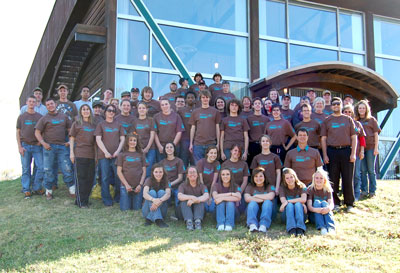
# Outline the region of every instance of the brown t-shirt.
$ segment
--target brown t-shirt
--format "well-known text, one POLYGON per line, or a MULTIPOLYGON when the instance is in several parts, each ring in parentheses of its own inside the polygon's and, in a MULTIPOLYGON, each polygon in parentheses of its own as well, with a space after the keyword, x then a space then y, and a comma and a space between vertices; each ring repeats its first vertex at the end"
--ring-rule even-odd
POLYGON ((240 186, 239 186, 236 184, 235 183, 232 191, 230 188, 231 187, 224 187, 222 183, 223 182, 219 182, 214 184, 211 190, 211 193, 217 192, 219 194, 227 193, 232 192, 234 193, 239 192, 241 191, 240 186))
POLYGON ((76 116, 78 115, 78 111, 75 104, 74 103, 70 101, 64 102, 58 101, 56 102, 57 106, 56 108, 57 112, 67 115, 70 120, 73 121, 76 116))
POLYGON ((179 114, 182 120, 185 129, 186 130, 182 132, 182 136, 181 139, 184 140, 189 140, 190 138, 190 134, 191 126, 189 123, 189 121, 193 111, 196 109, 195 105, 191 106, 193 107, 186 106, 181 109, 178 110, 178 114, 179 114))
POLYGON ((309 186, 307 189, 307 200, 311 200, 314 202, 315 200, 324 201, 328 201, 330 198, 332 201, 332 193, 330 192, 325 191, 322 189, 323 190, 318 190, 313 187, 309 186))
POLYGON ((221 121, 220 114, 215 108, 210 107, 206 108, 198 108, 193 111, 189 121, 190 126, 194 125, 196 126, 196 130, 194 138, 194 145, 202 145, 215 144, 217 135, 216 134, 216 124, 219 124, 221 121))
POLYGON ((236 98, 236 96, 232 93, 231 92, 225 93, 222 90, 214 92, 215 96, 214 98, 214 94, 210 103, 212 105, 214 105, 217 98, 221 97, 225 100, 226 106, 230 100, 236 98))
POLYGON ((52 144, 64 145, 66 142, 66 138, 68 130, 71 126, 71 120, 65 114, 56 112, 56 114, 51 114, 49 113, 42 117, 36 124, 35 129, 40 131, 45 142, 52 144))
POLYGON ((221 165, 221 169, 225 168, 229 168, 232 172, 233 176, 233 179, 232 179, 235 184, 240 185, 243 183, 243 177, 247 177, 250 176, 250 175, 247 163, 244 161, 240 160, 236 162, 232 162, 229 158, 221 165))
POLYGON ((170 188, 169 183, 165 183, 164 185, 155 181, 153 182, 151 178, 152 177, 147 177, 144 183, 144 187, 149 187, 149 190, 155 190, 157 193, 160 190, 167 190, 165 189, 170 188))
POLYGON ((295 126, 295 129, 296 131, 301 128, 305 128, 308 132, 308 145, 312 147, 320 147, 320 141, 321 127, 319 123, 315 120, 311 120, 308 122, 306 122, 303 120, 295 126))
MULTIPOLYGON (((141 144, 142 149, 146 148, 148 144, 150 139, 150 135, 151 131, 154 131, 153 119, 151 118, 147 118, 142 120, 138 118, 134 120, 132 128, 132 131, 136 132, 139 136, 140 146, 141 144)), ((150 149, 155 149, 155 146, 154 141, 150 149)))
POLYGON ((36 112, 32 114, 25 112, 18 117, 16 127, 18 129, 20 129, 20 138, 21 142, 23 142, 29 145, 38 145, 39 143, 34 134, 36 123, 41 119, 42 115, 36 112))
POLYGON ((332 105, 325 105, 325 107, 323 111, 324 114, 328 116, 332 114, 333 112, 331 106, 332 105))
POLYGON ((172 110, 173 108, 174 112, 176 109, 175 100, 177 96, 181 95, 181 94, 177 92, 173 93, 169 92, 170 93, 165 94, 159 98, 159 101, 164 100, 168 100, 170 104, 172 110))
POLYGON ((374 137, 374 133, 378 133, 378 135, 381 131, 381 129, 380 129, 376 119, 373 117, 369 118, 371 119, 360 119, 360 123, 361 123, 364 129, 366 135, 365 139, 366 141, 366 145, 365 149, 368 150, 373 150, 375 146, 374 144, 375 142, 374 137))
POLYGON ((133 131, 133 123, 136 118, 132 115, 125 116, 121 114, 120 114, 115 117, 116 122, 117 121, 120 122, 123 127, 125 131, 125 134, 127 134, 133 131))
MULTIPOLYGON (((159 162, 164 166, 164 167, 167 173, 169 183, 177 179, 179 174, 184 174, 185 172, 185 168, 183 162, 180 158, 176 157, 172 160, 169 160, 166 158, 159 162)), ((172 188, 177 188, 178 186, 179 185, 176 185, 172 188)))
POLYGON ((275 192, 275 185, 268 184, 266 188, 263 187, 265 186, 258 187, 251 184, 250 184, 246 187, 245 194, 249 194, 252 196, 259 194, 267 194, 271 192, 275 192))
POLYGON ((286 120, 290 123, 291 123, 294 112, 293 110, 289 109, 281 109, 281 117, 286 120))
POLYGON ((286 143, 287 137, 293 137, 295 134, 293 129, 291 125, 287 120, 281 119, 279 120, 273 120, 269 122, 266 126, 266 133, 270 136, 272 141, 272 145, 281 145, 285 143, 286 143))
POLYGON ((265 169, 264 173, 266 180, 270 183, 268 184, 275 185, 276 183, 276 170, 278 169, 282 169, 282 164, 280 159, 279 156, 273 153, 269 153, 267 156, 261 153, 256 156, 253 159, 251 164, 250 169, 254 169, 258 167, 261 167, 265 169))
POLYGON ((202 196, 204 193, 208 193, 208 189, 207 188, 204 184, 198 183, 197 184, 195 187, 191 186, 189 183, 183 182, 185 183, 180 184, 178 190, 178 192, 183 194, 198 197, 202 196))
POLYGON ((254 115, 254 114, 247 117, 247 121, 249 125, 249 142, 259 142, 262 135, 264 134, 267 123, 269 122, 269 118, 263 115, 254 115))
POLYGON ((298 147, 289 151, 286 156, 284 164, 284 167, 292 168, 296 173, 300 181, 301 181, 307 185, 312 182, 312 176, 318 167, 323 166, 320 154, 318 150, 307 146, 304 150, 300 150, 299 145, 298 147))
POLYGON ((325 119, 321 126, 321 136, 326 136, 327 138, 326 143, 327 141, 327 146, 332 146, 336 147, 341 146, 351 146, 351 136, 356 135, 355 126, 354 122, 352 118, 344 115, 336 116, 332 115, 325 119))
POLYGON ((288 200, 296 199, 297 198, 301 198, 301 194, 306 193, 307 193, 307 188, 306 186, 302 187, 298 187, 297 184, 294 189, 289 189, 282 185, 279 189, 279 197, 284 197, 288 200))
POLYGON ((161 109, 159 101, 152 99, 148 102, 143 100, 141 102, 145 103, 147 105, 148 109, 147 115, 148 117, 152 117, 156 114, 161 111, 161 109))
POLYGON ((231 149, 232 146, 236 144, 240 145, 241 148, 244 148, 244 132, 249 130, 250 129, 246 119, 244 119, 239 116, 234 117, 230 116, 226 116, 222 121, 220 130, 225 132, 224 133, 224 146, 223 144, 224 149, 231 149))
POLYGON ((168 115, 164 115, 161 111, 155 115, 153 119, 153 123, 154 129, 157 134, 160 141, 161 145, 165 146, 164 145, 169 142, 173 142, 173 141, 175 137, 178 132, 183 132, 185 129, 182 122, 181 118, 176 112, 172 112, 168 115))
POLYGON ((94 117, 94 124, 97 126, 100 122, 104 121, 104 117, 101 115, 96 115, 92 116, 94 117))
POLYGON ((206 158, 202 158, 197 162, 196 167, 198 171, 198 172, 202 174, 204 184, 206 185, 209 190, 214 177, 214 174, 219 172, 220 168, 220 164, 217 160, 212 163, 207 162, 206 158))
POLYGON ((241 111, 239 116, 245 119, 251 115, 255 114, 254 113, 251 109, 250 111, 241 111))
POLYGON ((127 151, 119 154, 117 160, 116 165, 122 167, 122 173, 125 178, 130 186, 134 188, 139 185, 143 170, 142 168, 147 166, 146 160, 144 155, 140 153, 136 152, 131 152, 127 151))
POLYGON ((81 158, 91 158, 91 159, 95 158, 95 145, 96 145, 94 133, 96 126, 87 122, 83 122, 80 124, 77 122, 73 122, 70 132, 70 136, 75 138, 74 144, 75 142, 74 152, 76 157, 81 158))
MULTIPOLYGON (((118 121, 114 120, 114 121, 110 123, 105 120, 104 121, 98 124, 95 131, 95 136, 101 136, 106 149, 111 154, 115 153, 117 151, 120 141, 120 136, 124 136, 125 135, 125 131, 123 127, 118 121)), ((102 159, 105 158, 105 155, 101 149, 99 147, 98 152, 98 159, 102 159)))
POLYGON ((311 115, 310 119, 311 117, 311 119, 316 121, 321 125, 324 120, 329 116, 324 113, 319 113, 321 114, 313 112, 311 115))

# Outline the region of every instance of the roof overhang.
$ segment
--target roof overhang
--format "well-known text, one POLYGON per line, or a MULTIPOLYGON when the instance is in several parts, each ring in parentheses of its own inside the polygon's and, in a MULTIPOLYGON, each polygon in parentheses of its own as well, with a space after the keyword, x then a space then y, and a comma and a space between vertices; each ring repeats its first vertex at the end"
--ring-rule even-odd
POLYGON ((373 70, 363 66, 339 61, 333 61, 329 62, 321 62, 313 63, 288 69, 262 79, 257 80, 249 85, 252 97, 263 97, 267 95, 269 90, 274 88, 280 90, 287 88, 317 88, 326 89, 344 94, 350 94, 355 98, 359 100, 364 99, 368 99, 374 111, 376 112, 387 109, 396 108, 399 95, 392 85, 383 77, 373 70))

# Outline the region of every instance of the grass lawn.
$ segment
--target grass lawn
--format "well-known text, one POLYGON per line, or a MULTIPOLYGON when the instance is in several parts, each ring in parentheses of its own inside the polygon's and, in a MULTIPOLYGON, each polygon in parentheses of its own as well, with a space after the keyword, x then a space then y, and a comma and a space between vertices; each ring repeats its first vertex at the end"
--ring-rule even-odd
MULTIPOLYGON (((55 193, 55 200, 47 201, 44 197, 34 196, 29 200, 24 200, 20 188, 20 180, 0 182, 0 271, 55 272, 217 272, 270 272, 274 271, 285 272, 400 272, 400 216, 399 212, 400 188, 400 181, 379 181, 377 197, 359 202, 356 207, 358 213, 350 214, 342 212, 335 215, 338 235, 322 237, 313 225, 307 224, 307 235, 302 238, 288 237, 285 232, 285 227, 277 219, 273 224, 267 236, 248 234, 243 215, 233 232, 218 232, 215 228, 215 220, 208 215, 201 231, 187 232, 182 221, 175 222, 168 219, 169 228, 161 229, 153 225, 149 227, 143 227, 144 221, 139 211, 131 212, 121 212, 117 206, 105 209, 100 200, 93 200, 90 209, 78 209, 67 195, 67 190, 62 183, 55 193)), ((169 214, 173 211, 170 206, 169 214)))

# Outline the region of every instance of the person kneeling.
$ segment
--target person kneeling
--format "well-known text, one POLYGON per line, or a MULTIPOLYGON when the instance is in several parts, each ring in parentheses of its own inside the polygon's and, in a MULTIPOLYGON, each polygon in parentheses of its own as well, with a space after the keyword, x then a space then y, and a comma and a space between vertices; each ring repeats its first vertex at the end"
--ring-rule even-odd
POLYGON ((216 206, 216 213, 217 227, 218 231, 231 231, 234 226, 235 222, 235 216, 238 217, 239 213, 238 205, 241 199, 241 191, 240 187, 236 185, 233 181, 233 175, 231 170, 227 168, 223 168, 220 173, 219 182, 214 184, 212 191, 212 193, 216 206))
POLYGON ((250 232, 254 232, 259 231, 265 233, 270 227, 272 219, 272 213, 274 206, 275 190, 275 186, 270 184, 264 175, 265 169, 261 167, 257 167, 257 168, 253 170, 250 184, 246 188, 244 196, 245 200, 248 204, 247 209, 247 224, 250 232))
POLYGON ((180 213, 178 213, 178 218, 183 218, 186 223, 187 230, 201 230, 201 224, 204 217, 205 207, 205 202, 207 202, 209 198, 209 194, 206 186, 200 182, 199 174, 196 168, 192 166, 188 168, 186 182, 180 185, 178 189, 178 196, 180 209, 180 213))
POLYGON ((153 165, 151 172, 151 176, 147 178, 144 184, 143 196, 145 200, 144 204, 142 208, 142 212, 143 216, 146 220, 145 224, 146 226, 151 225, 154 221, 159 227, 164 228, 169 226, 163 221, 167 214, 167 210, 168 206, 167 202, 171 194, 171 190, 168 183, 167 174, 165 170, 161 164, 158 163, 153 165))

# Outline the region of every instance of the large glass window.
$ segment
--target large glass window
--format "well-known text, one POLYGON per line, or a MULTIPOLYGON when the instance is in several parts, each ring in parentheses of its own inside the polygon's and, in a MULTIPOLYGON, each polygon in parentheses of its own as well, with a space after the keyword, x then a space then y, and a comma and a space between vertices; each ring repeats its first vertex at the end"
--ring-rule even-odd
POLYGON ((261 35, 265 35, 283 38, 286 38, 286 18, 285 3, 272 1, 259 0, 259 32, 261 35))
POLYGON ((354 54, 345 52, 341 52, 341 55, 340 60, 343 61, 352 63, 357 64, 363 66, 365 65, 365 56, 360 54, 354 54))
POLYGON ((364 50, 363 35, 363 20, 361 14, 351 13, 345 13, 341 12, 339 17, 340 27, 340 46, 342 47, 361 51, 364 50))
POLYGON ((176 75, 167 74, 159 73, 152 73, 152 88, 154 92, 154 99, 157 99, 161 96, 165 94, 170 92, 170 91, 169 87, 171 82, 174 80, 177 82, 179 81, 179 77, 176 75))
POLYGON ((290 39, 298 40, 307 42, 323 44, 337 46, 336 20, 336 12, 318 9, 289 4, 289 27, 290 39))
POLYGON ((336 61, 337 59, 337 53, 336 51, 317 48, 308 47, 304 46, 292 45, 290 47, 290 66, 293 67, 306 64, 315 62, 330 61, 336 61))
POLYGON ((395 56, 400 57, 400 23, 397 21, 393 21, 377 17, 374 20, 374 32, 375 50, 376 54, 380 54, 391 55, 395 56))
POLYGON ((152 67, 162 68, 167 69, 174 69, 171 63, 167 57, 154 37, 152 37, 152 67))
POLYGON ((162 30, 189 71, 200 71, 204 72, 213 71, 218 71, 223 75, 244 78, 248 77, 247 65, 248 59, 247 38, 202 31, 193 30, 175 27, 166 26, 162 26, 162 30))
POLYGON ((116 97, 119 98, 122 91, 129 91, 134 87, 139 88, 139 90, 142 90, 142 88, 149 85, 148 76, 148 72, 132 70, 118 69, 116 71, 116 97))
POLYGON ((139 16, 138 12, 136 10, 132 4, 131 4, 130 0, 118 0, 117 3, 117 9, 118 13, 122 14, 126 14, 130 15, 139 16))
POLYGON ((287 68, 286 48, 286 44, 284 43, 260 40, 260 75, 271 75, 279 71, 283 70, 287 68))
POLYGON ((117 28, 117 46, 116 59, 117 63, 122 64, 145 66, 149 66, 149 31, 143 22, 139 22, 121 19, 118 19, 117 28))
POLYGON ((247 0, 193 0, 189 1, 185 0, 144 0, 145 4, 154 18, 157 19, 167 20, 177 22, 224 29, 243 32, 247 32, 247 0))

